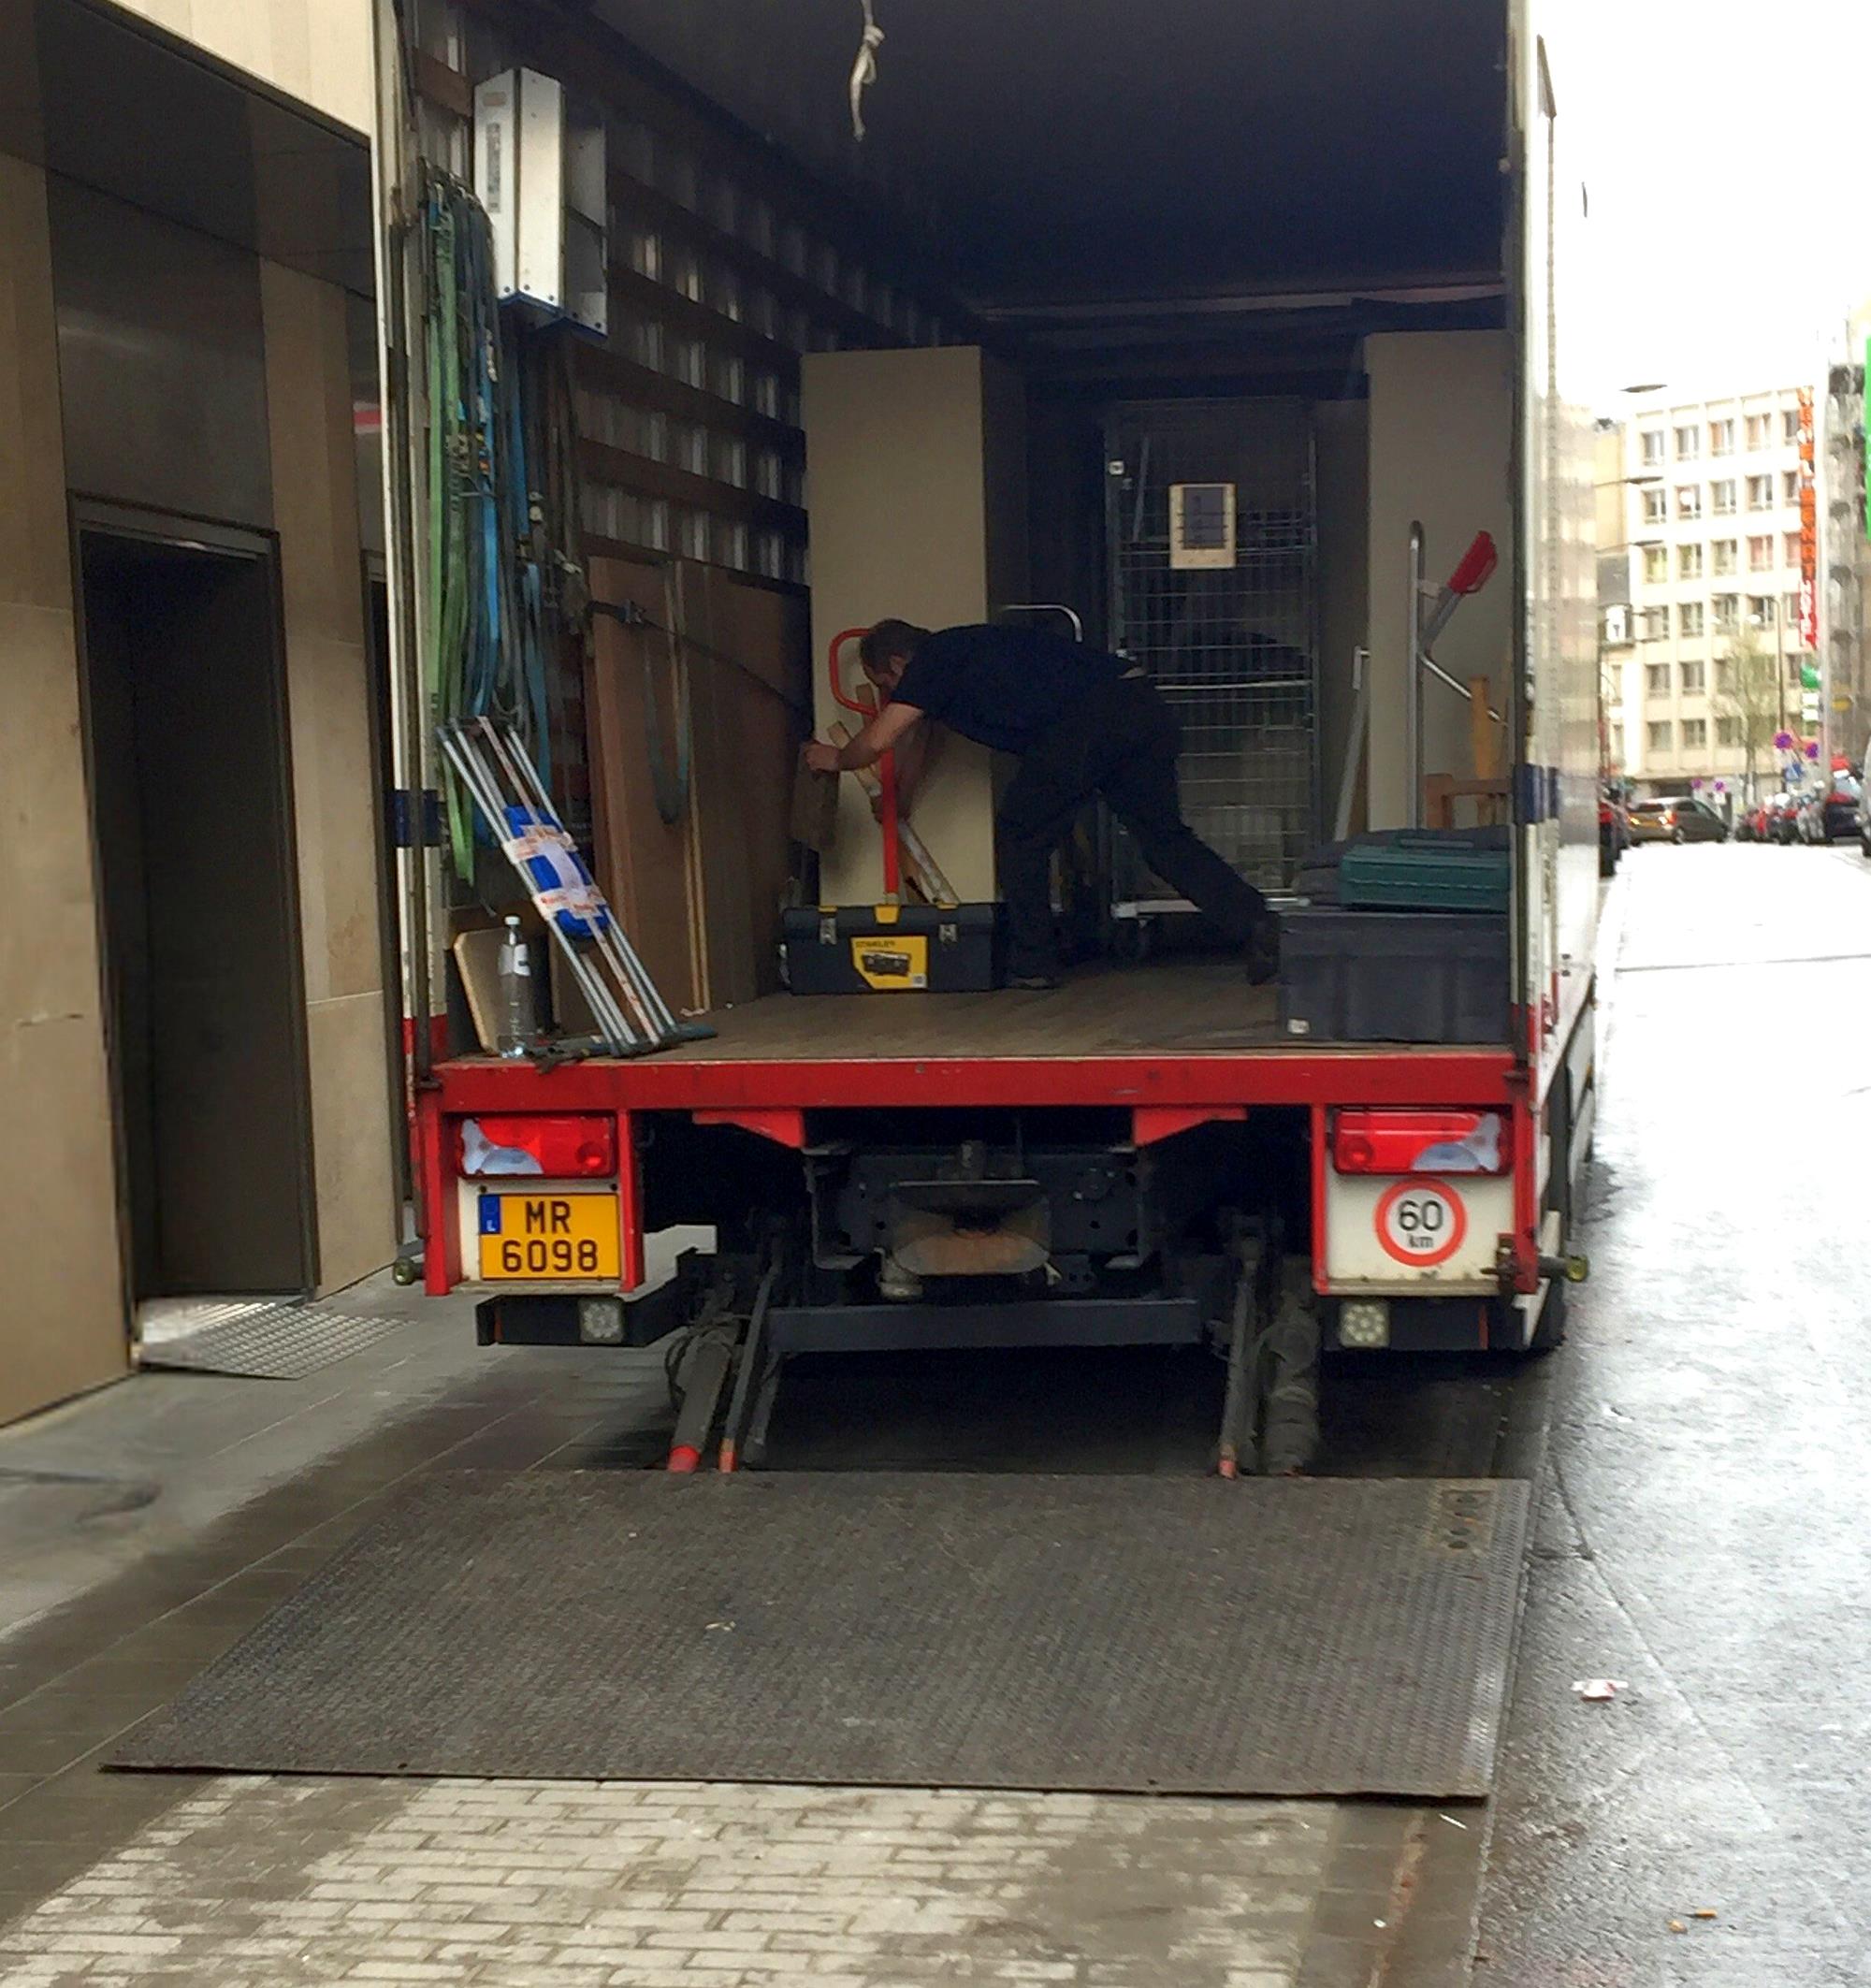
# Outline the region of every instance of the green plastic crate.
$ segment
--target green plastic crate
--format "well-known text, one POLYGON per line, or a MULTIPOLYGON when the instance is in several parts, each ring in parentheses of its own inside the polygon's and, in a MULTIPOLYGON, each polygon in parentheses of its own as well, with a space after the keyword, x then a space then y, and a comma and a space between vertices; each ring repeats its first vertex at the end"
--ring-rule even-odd
POLYGON ((1345 851, 1339 869, 1339 902, 1346 909, 1501 912, 1509 907, 1511 888, 1511 860, 1508 850, 1483 849, 1443 840, 1428 832, 1379 845, 1353 847, 1345 851))

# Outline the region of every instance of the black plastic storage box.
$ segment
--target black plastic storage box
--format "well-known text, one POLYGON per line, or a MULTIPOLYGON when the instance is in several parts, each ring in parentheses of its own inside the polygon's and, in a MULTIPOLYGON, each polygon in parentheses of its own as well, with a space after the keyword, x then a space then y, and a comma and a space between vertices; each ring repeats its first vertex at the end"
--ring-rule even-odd
POLYGON ((1281 944, 1281 1021, 1287 1034, 1324 1041, 1495 1044, 1510 1041, 1510 952, 1507 917, 1470 912, 1363 911, 1316 906, 1283 916, 1281 944))
POLYGON ((784 913, 782 934, 789 988, 794 994, 863 994, 877 992, 986 992, 999 985, 1002 973, 1001 908, 996 905, 793 907, 784 913))

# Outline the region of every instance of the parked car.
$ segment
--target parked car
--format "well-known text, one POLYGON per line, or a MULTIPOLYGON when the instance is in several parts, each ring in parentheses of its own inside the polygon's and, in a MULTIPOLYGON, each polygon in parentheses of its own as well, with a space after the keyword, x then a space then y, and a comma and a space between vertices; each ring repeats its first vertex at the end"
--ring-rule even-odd
POLYGON ((1690 795, 1658 797, 1632 802, 1630 811, 1630 839, 1632 844, 1660 841, 1677 843, 1726 840, 1730 833, 1726 820, 1708 804, 1690 795))
POLYGON ((1805 797, 1798 811, 1797 823, 1799 839, 1813 845, 1828 844, 1861 834, 1863 792, 1860 781, 1847 771, 1839 771, 1833 776, 1830 785, 1818 785, 1805 797))
POLYGON ((1620 790, 1614 784, 1602 785, 1599 807, 1600 876, 1605 878, 1611 877, 1631 841, 1630 818, 1620 790))

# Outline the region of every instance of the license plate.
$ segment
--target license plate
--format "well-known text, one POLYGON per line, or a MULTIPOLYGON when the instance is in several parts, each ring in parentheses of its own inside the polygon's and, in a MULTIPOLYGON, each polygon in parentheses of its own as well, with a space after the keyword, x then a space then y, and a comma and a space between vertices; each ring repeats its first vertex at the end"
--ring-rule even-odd
POLYGON ((539 1280, 616 1281, 620 1275, 619 1198, 614 1194, 550 1194, 505 1192, 479 1196, 480 1277, 484 1280, 539 1280))

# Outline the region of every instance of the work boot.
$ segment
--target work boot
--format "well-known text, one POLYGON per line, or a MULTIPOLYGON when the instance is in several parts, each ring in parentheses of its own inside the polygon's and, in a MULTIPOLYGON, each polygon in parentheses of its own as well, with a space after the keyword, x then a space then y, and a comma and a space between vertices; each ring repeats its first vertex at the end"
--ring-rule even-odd
POLYGON ((1247 978, 1250 985, 1258 987, 1277 980, 1280 971, 1280 928, 1278 919, 1269 913, 1257 926, 1249 940, 1247 950, 1247 978))

